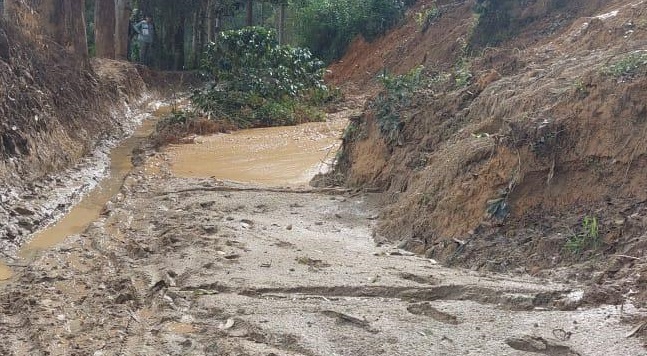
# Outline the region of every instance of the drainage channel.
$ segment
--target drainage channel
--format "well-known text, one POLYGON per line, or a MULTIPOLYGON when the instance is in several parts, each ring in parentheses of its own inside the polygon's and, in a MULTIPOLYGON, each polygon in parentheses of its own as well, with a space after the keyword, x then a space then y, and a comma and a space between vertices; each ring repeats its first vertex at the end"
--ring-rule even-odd
MULTIPOLYGON (((153 131, 158 118, 169 112, 171 108, 163 106, 152 113, 152 117, 144 120, 131 136, 125 139, 121 143, 111 150, 110 157, 110 167, 109 174, 91 191, 83 197, 81 201, 59 220, 43 230, 34 234, 30 241, 23 245, 17 255, 22 259, 21 264, 27 263, 40 252, 61 243, 69 236, 83 232, 88 227, 90 223, 98 219, 104 206, 120 189, 126 176, 130 173, 133 167, 131 160, 133 150, 143 142, 153 131)), ((6 281, 12 277, 13 272, 10 267, 0 261, 0 281, 6 281)))

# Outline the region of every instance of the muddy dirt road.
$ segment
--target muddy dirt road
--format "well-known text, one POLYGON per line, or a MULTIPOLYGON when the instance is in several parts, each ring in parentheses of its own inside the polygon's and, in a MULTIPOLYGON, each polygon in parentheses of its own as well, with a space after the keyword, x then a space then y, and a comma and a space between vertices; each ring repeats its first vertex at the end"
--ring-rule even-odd
POLYGON ((443 268, 434 261, 412 255, 389 245, 376 246, 371 234, 378 207, 372 196, 335 189, 317 190, 292 183, 265 185, 224 181, 214 178, 179 177, 173 173, 177 149, 151 155, 126 178, 123 186, 88 228, 37 256, 29 263, 14 266, 15 277, 0 286, 0 355, 400 355, 645 355, 639 339, 629 336, 633 326, 622 320, 640 314, 630 305, 577 308, 582 294, 578 286, 568 286, 541 280, 443 268))

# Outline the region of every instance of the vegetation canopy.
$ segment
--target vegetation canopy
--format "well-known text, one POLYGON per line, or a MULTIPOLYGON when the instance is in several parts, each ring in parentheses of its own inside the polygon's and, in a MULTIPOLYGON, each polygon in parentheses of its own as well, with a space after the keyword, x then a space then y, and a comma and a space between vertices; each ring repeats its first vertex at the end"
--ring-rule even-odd
POLYGON ((390 28, 397 24, 403 18, 406 8, 416 1, 410 0, 303 0, 296 1, 297 27, 301 39, 300 43, 307 45, 317 55, 327 61, 333 60, 340 57, 346 49, 347 45, 358 35, 363 35, 366 39, 371 40, 386 32, 390 28))
POLYGON ((315 107, 331 98, 330 92, 323 82, 324 63, 313 57, 308 49, 278 44, 274 31, 260 27, 250 27, 237 30, 224 31, 219 34, 217 40, 208 46, 202 65, 203 72, 211 82, 206 88, 193 92, 192 101, 197 108, 209 117, 229 120, 240 127, 284 125, 316 120, 320 120, 323 116, 315 107))

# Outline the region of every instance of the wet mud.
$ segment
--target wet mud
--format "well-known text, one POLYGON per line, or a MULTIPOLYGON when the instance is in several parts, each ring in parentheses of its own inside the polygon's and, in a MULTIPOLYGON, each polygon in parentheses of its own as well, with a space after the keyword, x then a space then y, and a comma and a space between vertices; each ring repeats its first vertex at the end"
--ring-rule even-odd
POLYGON ((172 172, 175 176, 191 178, 214 178, 238 182, 257 183, 268 185, 305 185, 315 174, 327 171, 339 147, 342 133, 347 121, 341 118, 333 121, 308 123, 296 126, 252 129, 232 133, 196 138, 193 144, 174 145, 167 150, 170 159, 172 172))

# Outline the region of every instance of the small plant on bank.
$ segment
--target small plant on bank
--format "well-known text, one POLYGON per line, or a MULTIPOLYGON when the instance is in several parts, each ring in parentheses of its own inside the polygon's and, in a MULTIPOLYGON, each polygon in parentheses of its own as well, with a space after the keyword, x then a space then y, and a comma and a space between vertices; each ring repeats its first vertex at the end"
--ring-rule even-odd
POLYGON ((423 10, 423 11, 416 13, 415 18, 417 25, 421 32, 425 32, 434 21, 435 20, 440 17, 440 11, 434 3, 431 7, 423 10))
POLYGON ((582 79, 578 79, 573 83, 573 87, 575 91, 576 94, 581 98, 583 98, 589 95, 589 91, 586 85, 582 79))
POLYGON ((324 116, 316 107, 333 99, 333 93, 323 84, 324 63, 313 57, 308 49, 278 45, 274 31, 260 27, 249 27, 244 29, 221 32, 217 40, 208 47, 202 67, 205 74, 212 82, 207 88, 194 92, 191 99, 197 109, 212 118, 226 120, 240 127, 289 125, 309 121, 322 120, 324 116))
POLYGON ((355 136, 357 135, 360 130, 360 127, 357 121, 351 121, 347 126, 344 131, 342 135, 342 139, 344 142, 348 141, 352 141, 355 136))
POLYGON ((599 232, 599 227, 597 218, 594 216, 585 216, 582 221, 582 224, 578 232, 572 234, 565 244, 564 248, 571 253, 575 255, 580 255, 586 250, 598 248, 601 243, 599 232))
POLYGON ((461 60, 456 66, 453 75, 454 83, 457 88, 463 88, 471 84, 473 77, 473 75, 470 69, 471 65, 468 60, 461 60))
POLYGON ((415 92, 421 88, 425 81, 423 74, 424 66, 420 66, 413 69, 409 72, 403 75, 394 76, 384 73, 379 77, 384 89, 369 105, 374 112, 382 135, 386 137, 388 142, 392 143, 397 141, 402 125, 402 121, 401 112, 410 105, 415 92))
POLYGON ((619 60, 603 69, 603 74, 616 77, 633 77, 640 74, 645 75, 647 74, 647 52, 643 51, 637 51, 625 56, 619 60))

